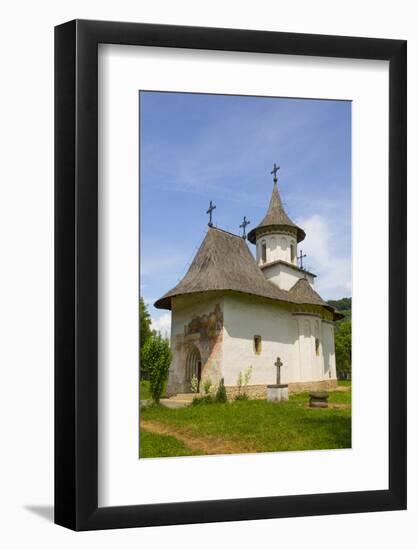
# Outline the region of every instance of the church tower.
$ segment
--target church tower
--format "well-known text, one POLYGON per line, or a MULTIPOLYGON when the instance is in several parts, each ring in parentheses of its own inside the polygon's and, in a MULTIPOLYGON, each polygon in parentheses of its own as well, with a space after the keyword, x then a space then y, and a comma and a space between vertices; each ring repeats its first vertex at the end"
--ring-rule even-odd
MULTIPOLYGON (((256 245, 256 256, 257 262, 265 277, 283 290, 288 290, 301 278, 306 278, 310 284, 313 284, 315 275, 298 266, 298 245, 305 237, 305 232, 293 222, 285 212, 278 189, 277 172, 280 168, 274 164, 274 168, 270 174, 274 174, 274 181, 272 194, 267 212, 261 223, 248 233, 248 241, 256 245)), ((301 260, 303 255, 300 253, 301 260)))

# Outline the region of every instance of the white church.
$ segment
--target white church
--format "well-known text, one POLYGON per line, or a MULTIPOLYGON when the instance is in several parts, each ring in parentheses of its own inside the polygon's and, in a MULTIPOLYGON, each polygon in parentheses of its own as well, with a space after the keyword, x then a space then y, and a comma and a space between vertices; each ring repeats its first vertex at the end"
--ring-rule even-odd
POLYGON ((193 375, 200 381, 208 378, 215 384, 223 378, 229 397, 236 393, 239 375, 251 366, 252 373, 246 391, 250 397, 266 398, 266 386, 277 381, 276 363, 278 356, 282 364, 280 377, 283 384, 287 384, 290 392, 333 388, 337 385, 334 340, 334 322, 343 317, 313 290, 315 275, 302 268, 302 254, 299 268, 297 246, 305 237, 305 232, 290 219, 284 210, 279 193, 276 174, 278 169, 274 164, 274 184, 268 210, 262 221, 245 236, 246 218, 242 224, 244 237, 213 227, 211 216, 214 207, 210 202, 210 223, 205 237, 185 276, 176 286, 155 302, 155 307, 172 311, 171 344, 174 358, 170 367, 167 389, 167 395, 190 392, 190 383, 193 375), (256 247, 256 261, 250 250, 247 240, 256 247))

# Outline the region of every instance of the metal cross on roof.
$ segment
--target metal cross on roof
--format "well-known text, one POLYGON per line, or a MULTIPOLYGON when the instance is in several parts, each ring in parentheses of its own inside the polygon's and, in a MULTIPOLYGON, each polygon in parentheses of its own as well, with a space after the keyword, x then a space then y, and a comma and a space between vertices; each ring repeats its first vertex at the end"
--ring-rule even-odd
POLYGON ((206 213, 209 214, 209 221, 208 226, 211 227, 213 226, 212 219, 212 213, 216 206, 212 204, 212 202, 210 199, 210 205, 206 213))
POLYGON ((246 226, 250 224, 251 222, 247 220, 246 221, 246 216, 244 216, 242 224, 239 227, 243 229, 243 236, 242 234, 243 239, 246 239, 246 226))
POLYGON ((274 166, 272 172, 271 170, 271 175, 274 174, 274 182, 277 182, 277 173, 280 168, 280 167, 275 164, 277 163, 274 163, 274 166))
POLYGON ((281 361, 280 357, 277 357, 277 359, 275 363, 274 364, 277 368, 277 379, 276 383, 279 385, 281 383, 280 381, 281 379, 280 374, 280 370, 283 365, 282 361, 281 361))
POLYGON ((301 249, 300 251, 300 256, 297 257, 297 258, 300 262, 300 269, 304 269, 303 266, 303 258, 307 257, 307 255, 302 253, 304 252, 301 249))

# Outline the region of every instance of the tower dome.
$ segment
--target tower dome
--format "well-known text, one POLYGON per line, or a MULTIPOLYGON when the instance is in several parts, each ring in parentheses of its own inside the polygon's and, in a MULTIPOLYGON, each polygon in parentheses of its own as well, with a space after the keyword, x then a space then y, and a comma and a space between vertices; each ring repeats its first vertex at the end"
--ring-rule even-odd
MULTIPOLYGON (((268 209, 266 214, 262 221, 253 229, 249 232, 248 237, 249 242, 256 245, 256 254, 258 265, 262 268, 264 268, 278 262, 283 262, 292 266, 298 270, 298 265, 297 244, 305 238, 305 232, 292 221, 287 214, 284 209, 278 189, 277 171, 280 169, 274 162, 274 167, 271 174, 274 174, 274 181, 272 193, 268 209)), ((268 277, 272 274, 265 270, 264 275, 268 277)))
POLYGON ((285 233, 294 234, 298 243, 305 239, 305 231, 297 226, 289 217, 284 210, 278 189, 277 180, 275 176, 274 181, 273 189, 268 209, 266 214, 262 221, 248 233, 248 239, 251 243, 256 244, 257 239, 264 234, 273 232, 278 233, 285 233))

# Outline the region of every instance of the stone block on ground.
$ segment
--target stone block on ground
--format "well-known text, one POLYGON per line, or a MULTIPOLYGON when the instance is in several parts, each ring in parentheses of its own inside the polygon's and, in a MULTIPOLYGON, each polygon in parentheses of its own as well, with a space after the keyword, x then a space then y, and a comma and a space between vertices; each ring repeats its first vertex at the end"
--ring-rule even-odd
POLYGON ((267 401, 277 402, 282 401, 288 401, 288 384, 272 384, 267 386, 267 401))
POLYGON ((315 408, 328 408, 328 401, 329 393, 325 391, 318 391, 316 392, 311 392, 309 395, 310 399, 309 404, 310 407, 315 408))

